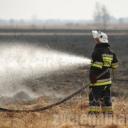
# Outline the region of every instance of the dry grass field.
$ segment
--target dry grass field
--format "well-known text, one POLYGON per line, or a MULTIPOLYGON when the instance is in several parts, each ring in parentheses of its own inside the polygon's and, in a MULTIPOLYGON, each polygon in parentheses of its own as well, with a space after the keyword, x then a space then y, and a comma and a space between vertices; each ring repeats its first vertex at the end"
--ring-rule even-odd
MULTIPOLYGON (((127 121, 128 115, 128 105, 124 99, 122 102, 122 99, 115 99, 113 107, 114 111, 114 115, 113 117, 109 116, 103 116, 102 114, 96 117, 97 116, 89 116, 87 115, 88 105, 87 98, 83 96, 84 97, 77 97, 64 104, 61 105, 46 111, 40 112, 27 112, 29 113, 23 112, 19 113, 3 112, 0 113, 0 128, 127 128, 128 126, 128 119, 127 121)), ((31 106, 34 106, 29 104, 25 105, 22 104, 20 107, 16 105, 12 107, 11 105, 11 108, 19 109, 28 107, 29 105, 29 108, 36 108, 31 106)), ((44 102, 47 102, 42 99, 44 98, 41 98, 36 101, 36 107, 42 106, 40 105, 44 103, 45 105, 48 104, 44 102)))

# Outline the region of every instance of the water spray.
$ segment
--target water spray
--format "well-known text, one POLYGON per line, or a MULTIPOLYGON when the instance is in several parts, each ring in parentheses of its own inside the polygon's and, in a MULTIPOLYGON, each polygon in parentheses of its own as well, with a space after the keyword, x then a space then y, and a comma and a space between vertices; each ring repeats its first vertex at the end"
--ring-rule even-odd
MULTIPOLYGON (((48 74, 53 73, 56 71, 65 70, 70 70, 77 67, 89 65, 90 63, 90 59, 83 57, 62 52, 50 49, 35 47, 35 46, 19 44, 13 44, 11 45, 1 45, 0 48, 0 92, 1 96, 12 96, 21 90, 21 91, 26 90, 26 86, 21 84, 24 79, 31 78, 31 77, 38 78, 41 76, 48 74)), ((32 92, 28 91, 26 92, 29 94, 32 92)))

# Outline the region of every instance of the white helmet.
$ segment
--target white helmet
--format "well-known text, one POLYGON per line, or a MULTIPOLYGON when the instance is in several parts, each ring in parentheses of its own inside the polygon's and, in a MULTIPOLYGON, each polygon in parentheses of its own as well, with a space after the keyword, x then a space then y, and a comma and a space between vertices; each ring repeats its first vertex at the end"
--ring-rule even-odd
POLYGON ((93 38, 98 38, 101 43, 108 43, 108 38, 107 34, 96 30, 93 30, 92 32, 93 38))

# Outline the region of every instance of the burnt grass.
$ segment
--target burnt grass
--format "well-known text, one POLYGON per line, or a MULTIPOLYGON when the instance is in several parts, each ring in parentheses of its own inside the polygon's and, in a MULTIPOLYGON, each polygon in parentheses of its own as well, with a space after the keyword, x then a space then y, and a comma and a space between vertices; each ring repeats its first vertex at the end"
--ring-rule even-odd
MULTIPOLYGON (((25 30, 28 32, 44 32, 49 33, 47 32, 52 32, 55 34, 51 35, 16 35, 17 32, 21 32, 21 30, 13 30, 14 33, 15 31, 15 36, 4 35, 0 35, 0 44, 5 43, 9 44, 16 43, 26 43, 34 46, 43 47, 54 49, 60 51, 77 55, 84 56, 90 58, 95 44, 90 33, 90 35, 86 35, 86 32, 91 32, 90 30, 86 31, 82 30, 82 31, 75 30, 69 31, 71 30, 62 30, 56 31, 58 30, 50 30, 45 31, 37 30, 25 30), (80 33, 81 32, 85 32, 85 35, 57 35, 56 32, 71 32, 75 33, 76 32, 80 33)), ((52 92, 52 95, 55 95, 56 93, 65 95, 69 94, 82 86, 83 82, 85 81, 85 85, 87 81, 88 83, 88 71, 87 73, 88 68, 87 67, 83 67, 70 71, 66 71, 64 70, 60 72, 56 72, 56 73, 49 76, 43 76, 39 78, 35 79, 26 79, 24 82, 31 90, 39 93, 42 94, 44 89, 45 89, 52 92)), ((128 90, 127 92, 128 86, 128 55, 127 57, 128 51, 128 35, 124 34, 126 35, 113 35, 109 36, 109 39, 111 47, 118 57, 120 65, 118 69, 115 73, 115 77, 113 81, 113 88, 112 90, 113 96, 119 96, 128 97, 128 90)), ((12 32, 12 30, 7 30, 3 29, 3 31, 1 30, 0 32, 12 32)), ((24 33, 23 29, 22 32, 24 33)))

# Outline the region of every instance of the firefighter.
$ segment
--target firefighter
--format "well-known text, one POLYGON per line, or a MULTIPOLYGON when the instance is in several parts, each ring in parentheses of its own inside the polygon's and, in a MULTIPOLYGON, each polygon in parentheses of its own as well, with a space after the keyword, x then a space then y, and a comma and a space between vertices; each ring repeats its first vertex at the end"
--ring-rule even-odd
POLYGON ((108 38, 107 34, 99 31, 92 31, 92 33, 94 40, 96 43, 96 45, 92 54, 92 58, 91 63, 89 76, 91 84, 90 83, 89 90, 89 114, 97 114, 101 113, 106 114, 106 113, 113 114, 111 96, 111 87, 112 81, 110 75, 110 68, 113 70, 117 68, 118 66, 118 61, 115 53, 110 49, 110 45, 108 42, 108 38), (101 74, 103 74, 100 78, 97 77, 101 74), (104 72, 105 72, 104 75, 103 73, 104 72))

